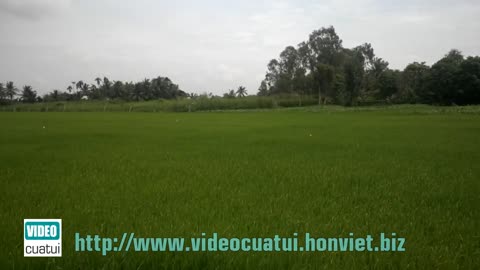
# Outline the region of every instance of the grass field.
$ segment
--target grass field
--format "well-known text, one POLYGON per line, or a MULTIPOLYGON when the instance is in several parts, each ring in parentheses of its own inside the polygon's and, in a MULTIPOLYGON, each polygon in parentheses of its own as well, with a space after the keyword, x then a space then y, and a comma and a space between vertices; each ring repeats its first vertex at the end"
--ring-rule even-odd
POLYGON ((386 109, 357 111, 301 109, 252 112, 159 113, 64 113, 58 112, 38 113, 0 113, 0 269, 87 269, 120 267, 124 269, 172 268, 263 269, 480 269, 480 114, 423 108, 418 110, 386 109), (112 253, 104 257, 99 253, 74 253, 74 232, 118 236, 128 231, 147 237, 197 237, 203 232, 209 234, 217 232, 226 237, 270 237, 276 234, 288 236, 295 232, 327 237, 345 237, 352 231, 356 236, 395 232, 406 239, 406 252, 260 253, 234 252, 198 253, 112 253), (63 218, 63 258, 23 258, 23 218, 63 218))

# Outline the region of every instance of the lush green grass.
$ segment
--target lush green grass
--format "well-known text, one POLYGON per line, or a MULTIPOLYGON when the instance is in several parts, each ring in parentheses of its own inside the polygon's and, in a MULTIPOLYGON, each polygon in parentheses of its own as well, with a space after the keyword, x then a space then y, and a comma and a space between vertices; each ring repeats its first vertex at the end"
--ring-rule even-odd
POLYGON ((385 109, 356 111, 335 109, 320 109, 254 112, 158 113, 0 113, 0 230, 0 268, 78 269, 83 268, 164 268, 342 269, 480 269, 479 211, 480 199, 480 115, 439 111, 435 108, 419 107, 413 110, 385 109), (347 236, 349 232, 360 235, 396 232, 398 236, 406 238, 406 253, 368 253, 364 252, 322 253, 112 253, 103 258, 100 254, 74 252, 74 232, 118 236, 123 232, 134 232, 139 236, 168 236, 197 237, 202 232, 216 232, 228 237, 257 237, 309 232, 315 235, 328 237, 347 236), (23 218, 63 218, 63 257, 55 259, 23 258, 23 218))

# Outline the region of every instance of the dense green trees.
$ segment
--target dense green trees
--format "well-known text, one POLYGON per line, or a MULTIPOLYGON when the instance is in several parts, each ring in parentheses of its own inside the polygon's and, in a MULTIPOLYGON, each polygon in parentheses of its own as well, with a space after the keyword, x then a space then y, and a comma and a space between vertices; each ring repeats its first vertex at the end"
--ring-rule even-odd
POLYGON ((7 95, 6 93, 6 89, 3 84, 4 83, 0 83, 0 100, 2 100, 2 101, 6 99, 7 95))
POLYGON ((299 44, 297 48, 290 46, 280 53, 280 58, 271 60, 267 67, 267 74, 259 89, 259 95, 297 94, 302 95, 314 95, 318 97, 319 104, 332 103, 340 103, 348 105, 355 105, 360 94, 366 71, 371 71, 368 77, 374 76, 377 71, 388 64, 375 56, 370 45, 366 44, 353 49, 347 49, 343 47, 342 42, 332 26, 313 31, 308 40, 299 44))
POLYGON ((236 94, 234 90, 232 89, 231 88, 228 92, 223 95, 224 98, 229 98, 229 99, 237 97, 236 96, 236 94))
MULTIPOLYGON (((0 104, 8 104, 8 103, 13 101, 14 98, 18 91, 14 85, 13 82, 7 82, 5 87, 3 83, 0 83, 0 104)), ((22 102, 31 103, 36 102, 38 99, 36 91, 33 90, 32 87, 27 85, 23 87, 23 91, 22 91, 20 99, 22 102)))
POLYGON ((296 47, 288 46, 280 53, 279 58, 271 60, 267 66, 267 72, 265 78, 261 83, 258 92, 259 96, 290 94, 317 96, 319 104, 332 103, 350 106, 360 103, 364 104, 379 103, 422 103, 442 105, 453 105, 480 104, 480 57, 469 57, 465 59, 458 50, 452 50, 442 59, 430 67, 422 63, 415 62, 409 65, 402 71, 388 69, 388 62, 376 56, 371 45, 367 43, 351 49, 344 48, 341 40, 332 26, 313 31, 307 40, 301 43, 296 47))
POLYGON ((452 50, 447 55, 432 66, 424 79, 424 86, 421 92, 421 97, 424 102, 443 105, 450 105, 454 104, 463 105, 480 103, 480 57, 468 57, 466 60, 463 55, 457 50, 452 50))
POLYGON ((17 94, 18 90, 14 85, 15 84, 11 81, 8 81, 6 85, 6 93, 7 97, 11 100, 13 100, 14 96, 17 94))
MULTIPOLYGON (((135 83, 131 82, 111 81, 105 77, 102 79, 98 77, 94 79, 95 83, 89 84, 81 80, 72 82, 66 88, 65 93, 56 89, 42 97, 37 97, 37 92, 30 86, 24 86, 22 91, 18 100, 23 102, 50 101, 65 101, 86 99, 103 100, 107 100, 117 99, 129 101, 139 101, 157 99, 173 99, 179 97, 187 97, 186 93, 179 89, 178 85, 174 84, 168 77, 158 77, 151 80, 147 79, 135 83)), ((12 102, 18 93, 17 89, 12 82, 7 82, 6 87, 0 83, 0 101, 5 103, 12 102)))
POLYGON ((95 83, 89 84, 81 80, 73 83, 67 87, 67 92, 62 92, 55 90, 43 97, 47 101, 75 100, 86 99, 92 99, 99 100, 110 99, 108 100, 117 99, 131 101, 138 101, 158 99, 171 99, 179 97, 187 97, 186 93, 179 89, 178 85, 174 84, 168 77, 159 77, 152 79, 144 79, 143 81, 134 83, 132 82, 112 81, 106 77, 102 78, 98 77, 94 79, 95 83))
MULTIPOLYGON (((353 48, 345 48, 342 41, 332 26, 313 31, 305 41, 296 46, 287 46, 280 54, 278 59, 273 59, 268 62, 266 74, 258 89, 258 96, 280 96, 297 100, 301 105, 304 96, 317 99, 319 104, 339 104, 349 106, 380 103, 420 103, 440 105, 457 105, 480 104, 480 57, 464 57, 460 51, 452 50, 441 59, 430 67, 423 62, 414 62, 408 65, 402 71, 390 69, 388 62, 376 56, 373 48, 369 42, 353 48)), ((181 97, 198 98, 198 94, 189 95, 184 92, 167 77, 158 77, 137 82, 112 81, 106 77, 96 77, 91 84, 82 80, 70 82, 65 92, 54 90, 40 99, 30 85, 24 87, 19 100, 25 102, 78 100, 82 99, 139 101, 159 99, 175 99, 181 97)), ((0 103, 8 103, 13 101, 18 92, 12 81, 5 84, 0 83, 0 103)), ((247 89, 241 85, 236 91, 232 89, 222 96, 225 98, 247 97, 247 89)), ((217 97, 210 93, 201 95, 209 98, 217 97)))
POLYGON ((417 101, 425 100, 424 91, 426 84, 426 79, 429 73, 430 67, 425 64, 425 62, 420 63, 415 62, 408 65, 401 74, 400 82, 400 91, 397 95, 397 100, 400 102, 413 103, 417 101))
POLYGON ((456 78, 458 90, 458 94, 455 100, 457 104, 480 104, 480 57, 469 57, 460 64, 460 69, 457 74, 456 78))
POLYGON ((17 88, 15 87, 13 82, 10 81, 5 84, 5 87, 3 83, 0 83, 0 104, 5 103, 8 101, 11 102, 17 94, 18 92, 17 88))
POLYGON ((31 86, 27 85, 23 87, 23 90, 21 96, 23 102, 30 103, 34 103, 36 100, 37 102, 37 92, 33 90, 33 89, 31 86))

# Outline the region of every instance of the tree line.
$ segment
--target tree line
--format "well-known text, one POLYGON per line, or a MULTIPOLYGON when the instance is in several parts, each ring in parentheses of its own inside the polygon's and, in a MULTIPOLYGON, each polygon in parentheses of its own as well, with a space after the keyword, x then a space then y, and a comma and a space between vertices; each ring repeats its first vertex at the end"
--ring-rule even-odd
MULTIPOLYGON (((368 43, 352 48, 345 48, 334 28, 334 26, 312 31, 307 40, 295 46, 288 46, 280 54, 278 59, 273 59, 268 63, 265 77, 258 90, 258 96, 295 96, 300 97, 304 96, 315 97, 319 104, 339 104, 347 106, 353 106, 361 104, 390 103, 418 103, 440 105, 459 105, 480 104, 480 57, 464 57, 460 51, 453 49, 430 67, 424 62, 414 62, 406 66, 404 70, 393 70, 389 68, 389 63, 376 55, 372 46, 368 43)), ((0 83, 0 103, 9 103, 19 101, 31 103, 45 101, 71 101, 84 99, 97 100, 109 100, 142 101, 158 99, 197 98, 201 97, 212 98, 221 98, 212 94, 188 94, 182 90, 167 77, 158 77, 137 82, 112 81, 106 77, 96 77, 91 84, 82 80, 70 82, 65 91, 55 90, 40 97, 31 86, 27 85, 20 90, 16 88, 13 82, 0 83)), ((247 97, 247 89, 241 85, 237 90, 228 90, 222 98, 247 97)))
POLYGON ((296 47, 288 46, 280 54, 279 58, 271 60, 267 66, 266 78, 261 82, 258 92, 260 96, 280 95, 285 94, 292 95, 307 95, 316 96, 320 104, 330 103, 351 106, 359 104, 388 103, 419 103, 441 105, 457 105, 480 104, 480 57, 464 57, 459 50, 452 50, 432 66, 417 62, 409 64, 403 71, 390 69, 388 61, 376 56, 371 44, 367 43, 350 49, 344 47, 333 26, 313 31, 309 36, 308 40, 301 43, 296 47))
MULTIPOLYGON (((40 97, 34 89, 30 85, 26 85, 19 89, 10 81, 5 84, 0 83, 0 104, 6 104, 18 101, 26 103, 61 101, 76 101, 84 99, 93 100, 113 100, 136 101, 145 101, 159 99, 165 99, 190 98, 194 99, 203 98, 222 98, 211 93, 204 93, 200 94, 194 93, 189 94, 179 89, 179 86, 175 84, 167 77, 158 77, 150 80, 146 79, 140 82, 135 83, 131 82, 111 81, 106 77, 101 78, 97 77, 92 84, 85 83, 83 80, 77 81, 73 81, 66 87, 66 91, 54 90, 40 97)), ((237 90, 228 90, 223 96, 223 98, 240 98, 248 96, 247 89, 243 86, 239 86, 237 90)))
POLYGON ((157 99, 172 99, 180 97, 186 97, 188 94, 181 90, 178 85, 173 83, 168 77, 159 77, 151 79, 145 79, 142 81, 134 83, 132 82, 112 81, 105 77, 101 78, 97 76, 91 84, 87 83, 82 80, 72 82, 66 87, 66 91, 54 90, 40 97, 37 93, 31 86, 27 85, 20 90, 15 87, 13 82, 8 82, 4 85, 0 82, 0 98, 4 103, 14 101, 16 96, 19 95, 18 101, 29 103, 47 101, 72 101, 84 99, 99 100, 112 99, 119 99, 129 101, 141 101, 157 99))

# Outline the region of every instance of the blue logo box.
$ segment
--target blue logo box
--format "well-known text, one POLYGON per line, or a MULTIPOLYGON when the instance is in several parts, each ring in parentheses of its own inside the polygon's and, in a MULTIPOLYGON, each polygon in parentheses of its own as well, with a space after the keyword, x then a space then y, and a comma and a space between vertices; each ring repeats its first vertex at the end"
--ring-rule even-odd
POLYGON ((25 223, 25 228, 24 226, 25 234, 25 240, 59 240, 61 233, 60 223, 55 221, 45 222, 34 222, 30 221, 25 223))

